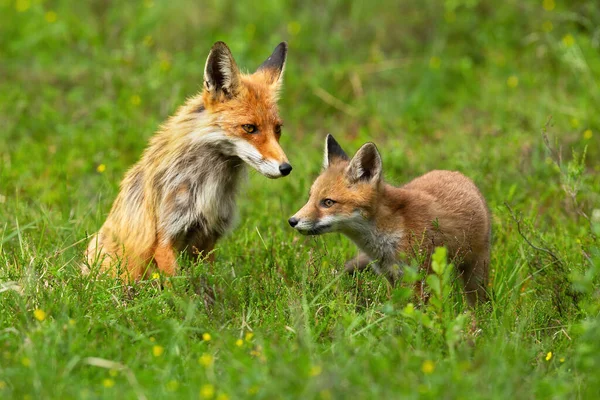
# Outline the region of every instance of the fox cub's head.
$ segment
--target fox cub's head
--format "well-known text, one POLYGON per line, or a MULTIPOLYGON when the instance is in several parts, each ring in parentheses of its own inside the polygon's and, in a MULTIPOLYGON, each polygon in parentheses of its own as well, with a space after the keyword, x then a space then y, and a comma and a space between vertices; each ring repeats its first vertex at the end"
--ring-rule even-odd
POLYGON ((241 158, 261 173, 270 178, 277 178, 288 175, 293 170, 279 143, 283 123, 278 113, 277 101, 287 54, 287 45, 284 41, 278 45, 271 56, 253 74, 244 74, 240 72, 226 43, 218 42, 213 45, 205 64, 203 102, 206 109, 214 118, 212 123, 218 127, 219 142, 227 142, 228 151, 241 158))
POLYGON ((340 232, 350 235, 362 231, 374 218, 377 199, 382 183, 382 162, 376 146, 372 143, 368 143, 362 146, 351 160, 332 136, 328 135, 326 139, 324 165, 324 170, 312 185, 308 202, 288 221, 291 226, 303 234, 314 235, 330 232, 340 232))

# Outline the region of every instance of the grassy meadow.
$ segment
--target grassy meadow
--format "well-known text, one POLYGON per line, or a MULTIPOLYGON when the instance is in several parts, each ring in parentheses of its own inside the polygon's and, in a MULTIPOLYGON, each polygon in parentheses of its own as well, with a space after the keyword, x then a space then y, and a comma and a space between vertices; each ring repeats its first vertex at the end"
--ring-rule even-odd
POLYGON ((596 0, 554 0, 294 1, 134 1, 0 0, 0 399, 366 399, 375 398, 490 399, 586 399, 600 396, 600 10, 596 0), (125 171, 136 162, 156 128, 202 86, 204 64, 210 48, 217 39, 228 43, 241 69, 254 70, 282 39, 290 44, 280 109, 285 122, 281 143, 295 169, 289 177, 272 181, 252 170, 239 198, 239 226, 217 245, 215 264, 185 262, 178 277, 156 276, 129 286, 117 279, 82 277, 79 268, 88 235, 98 230, 107 215, 125 171), (325 134, 332 133, 349 154, 366 141, 375 141, 381 151, 386 181, 399 185, 432 169, 459 170, 477 182, 493 213, 493 239, 489 303, 469 311, 442 254, 437 258, 439 291, 426 306, 416 304, 410 285, 417 272, 409 266, 403 283, 394 288, 369 270, 351 277, 343 273, 343 262, 357 253, 355 246, 341 235, 304 238, 288 227, 287 219, 307 201, 309 186, 320 170, 325 134))

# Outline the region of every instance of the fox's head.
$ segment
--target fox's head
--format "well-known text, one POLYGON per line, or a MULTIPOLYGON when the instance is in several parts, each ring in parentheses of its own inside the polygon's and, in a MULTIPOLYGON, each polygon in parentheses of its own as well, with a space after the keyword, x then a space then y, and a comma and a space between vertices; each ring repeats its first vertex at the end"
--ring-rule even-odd
POLYGON ((351 236, 355 233, 362 231, 374 218, 379 194, 382 183, 382 162, 376 146, 372 143, 367 143, 360 148, 351 160, 332 136, 328 134, 325 145, 324 170, 314 182, 310 191, 308 202, 288 221, 291 226, 303 234, 314 235, 330 232, 340 232, 351 236))
POLYGON ((277 101, 287 54, 287 46, 285 42, 279 44, 269 58, 253 74, 243 74, 239 70, 229 48, 222 42, 218 42, 213 45, 206 62, 204 74, 204 91, 202 96, 204 107, 212 117, 212 124, 218 128, 218 141, 228 143, 227 151, 237 156, 269 178, 277 178, 288 175, 293 169, 279 143, 283 123, 278 112, 277 101))

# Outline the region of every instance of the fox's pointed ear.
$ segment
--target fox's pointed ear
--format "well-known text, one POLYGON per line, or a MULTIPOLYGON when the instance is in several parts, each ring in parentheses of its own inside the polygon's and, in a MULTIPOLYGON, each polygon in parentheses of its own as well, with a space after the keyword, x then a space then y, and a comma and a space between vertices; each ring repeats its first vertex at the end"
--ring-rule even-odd
POLYGON ((223 42, 218 41, 213 45, 207 59, 204 72, 204 85, 205 89, 212 94, 213 98, 219 99, 222 94, 226 98, 232 98, 237 94, 240 83, 240 72, 228 46, 223 42))
POLYGON ((349 160, 349 158, 341 147, 331 134, 328 134, 325 141, 324 164, 323 163, 324 168, 328 168, 329 165, 336 160, 347 161, 349 160))
POLYGON ((381 179, 382 171, 382 160, 375 144, 371 143, 365 143, 357 152, 350 162, 346 174, 351 183, 361 182, 360 181, 373 183, 377 182, 381 179))
POLYGON ((286 42, 282 42, 276 47, 271 55, 257 70, 257 72, 260 71, 264 72, 270 85, 273 84, 279 85, 285 66, 287 54, 288 46, 286 42))

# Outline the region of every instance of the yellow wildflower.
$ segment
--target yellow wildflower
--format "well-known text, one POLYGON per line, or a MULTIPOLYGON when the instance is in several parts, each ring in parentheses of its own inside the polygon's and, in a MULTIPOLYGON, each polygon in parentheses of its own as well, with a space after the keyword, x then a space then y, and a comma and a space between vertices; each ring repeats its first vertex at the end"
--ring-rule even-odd
POLYGON ((31 1, 29 0, 17 0, 15 6, 16 10, 19 12, 23 12, 27 11, 30 7, 31 5, 31 1))
POLYGON ((566 362, 565 361, 565 358, 563 357, 562 357, 558 360, 562 363, 566 362))
POLYGON ((542 30, 545 32, 551 32, 553 29, 553 23, 550 21, 544 21, 542 25, 542 30))
POLYGON ((163 347, 159 345, 154 345, 152 349, 152 354, 153 352, 154 357, 160 357, 164 352, 164 347, 163 347))
POLYGON ((69 323, 70 326, 74 326, 76 325, 76 321, 73 319, 69 319, 68 323, 69 323))
POLYGON ((202 338, 203 340, 207 342, 211 340, 212 338, 210 334, 211 333, 203 333, 202 338))
POLYGON ((105 172, 106 168, 106 165, 105 164, 102 164, 98 165, 97 169, 96 169, 98 173, 102 173, 105 172))
POLYGON ((102 381, 103 386, 106 388, 111 388, 115 385, 115 381, 112 379, 107 378, 102 381))
POLYGON ((247 332, 245 335, 245 339, 247 342, 252 340, 252 339, 254 335, 252 332, 247 332))
POLYGON ((41 321, 45 320, 47 315, 46 312, 40 309, 36 309, 33 313, 34 317, 39 321, 41 321))
POLYGON ((169 59, 165 58, 164 58, 160 60, 159 67, 161 71, 168 71, 171 67, 171 63, 169 59))
POLYGON ((573 36, 571 34, 567 34, 562 38, 562 42, 565 47, 570 47, 574 45, 575 44, 575 40, 573 36))
POLYGON ((260 357, 262 354, 262 348, 261 346, 257 346, 252 350, 250 351, 250 355, 257 357, 260 357))
POLYGON ((425 360, 422 365, 421 369, 424 374, 430 374, 434 372, 435 368, 435 364, 430 360, 425 360))
POLYGON ((311 377, 319 376, 322 372, 322 368, 320 365, 316 365, 311 367, 310 374, 311 377))
POLYGON ((575 128, 579 127, 580 123, 578 119, 574 117, 570 119, 570 123, 573 128, 575 128))
POLYGON ((593 133, 591 129, 588 129, 584 131, 583 135, 584 139, 588 140, 592 138, 592 135, 593 133))
POLYGON ((153 280, 156 280, 160 278, 160 274, 158 272, 154 272, 151 277, 152 277, 153 280))
POLYGON ((297 35, 301 30, 301 24, 297 21, 290 21, 292 22, 288 23, 287 28, 288 33, 293 36, 297 35))
POLYGON ((513 75, 507 79, 507 84, 510 88, 514 88, 518 86, 519 82, 519 80, 517 76, 513 75))
POLYGON ((23 357, 21 360, 21 364, 26 367, 29 367, 31 364, 31 360, 27 357, 23 357))
POLYGON ((552 352, 548 352, 545 358, 546 361, 550 361, 553 355, 552 352))
POLYGON ((137 106, 141 104, 141 98, 139 95, 135 94, 130 97, 130 103, 135 106, 137 106))
POLYGON ((241 339, 237 339, 235 343, 236 346, 241 347, 243 345, 244 341, 241 339))
POLYGON ((220 393, 216 398, 216 400, 229 400, 229 396, 228 395, 224 393, 220 393))
POLYGON ((205 367, 209 367, 213 364, 214 360, 214 358, 212 355, 205 353, 199 358, 198 362, 205 367))
POLYGON ((203 399, 210 399, 214 397, 215 391, 214 386, 211 384, 206 384, 201 387, 200 392, 200 397, 203 399))
POLYGON ((57 16, 56 12, 52 11, 47 11, 49 12, 46 12, 44 17, 45 19, 48 23, 53 23, 57 20, 57 16))
POLYGON ((553 0, 543 0, 543 7, 546 11, 550 11, 554 10, 555 6, 555 1, 553 0))
POLYGON ((440 58, 436 57, 437 56, 432 56, 429 61, 429 65, 430 69, 436 70, 440 68, 441 62, 440 58))

